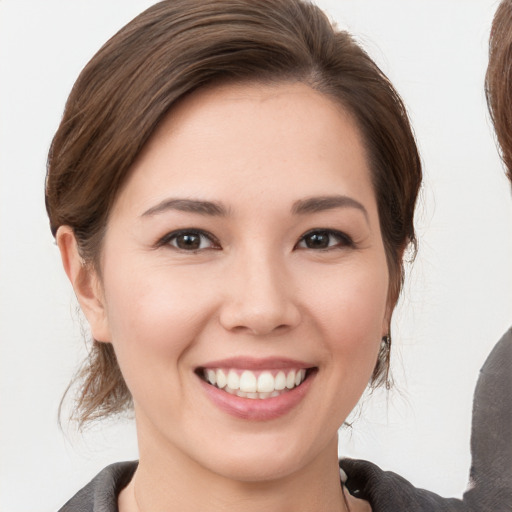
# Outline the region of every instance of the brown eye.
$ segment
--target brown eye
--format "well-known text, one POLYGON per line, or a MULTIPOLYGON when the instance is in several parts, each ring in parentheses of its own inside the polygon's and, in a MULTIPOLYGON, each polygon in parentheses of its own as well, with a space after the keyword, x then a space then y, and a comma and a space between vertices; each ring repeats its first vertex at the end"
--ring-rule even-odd
POLYGON ((324 249, 330 246, 330 237, 329 233, 325 232, 317 232, 309 235, 304 238, 304 241, 307 248, 314 249, 324 249))
POLYGON ((181 249, 186 250, 196 250, 200 248, 201 244, 201 239, 200 235, 194 234, 181 234, 176 237, 176 246, 181 249))
POLYGON ((187 251, 191 252, 198 251, 205 249, 217 249, 219 248, 218 244, 214 240, 212 236, 206 233, 198 231, 180 231, 171 233, 162 239, 162 243, 183 251, 187 251))
POLYGON ((348 236, 341 232, 330 230, 314 230, 303 235, 296 247, 303 248, 321 250, 340 247, 352 246, 353 244, 352 240, 348 236))

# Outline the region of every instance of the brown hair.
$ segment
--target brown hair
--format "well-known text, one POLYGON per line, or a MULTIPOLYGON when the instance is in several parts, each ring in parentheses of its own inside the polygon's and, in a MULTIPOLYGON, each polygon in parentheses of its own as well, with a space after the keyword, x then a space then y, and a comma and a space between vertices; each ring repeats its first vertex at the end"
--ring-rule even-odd
POLYGON ((512 181, 512 0, 502 0, 495 14, 490 35, 489 48, 489 61, 485 81, 485 88, 487 101, 490 113, 496 132, 499 145, 501 149, 500 154, 505 165, 508 178, 512 181))
MULTIPOLYGON (((68 99, 61 124, 53 140, 49 154, 46 190, 46 204, 53 235, 62 224, 72 226, 82 258, 97 268, 102 239, 112 205, 135 159, 162 119, 178 101, 198 88, 212 83, 249 81, 266 82, 300 81, 338 101, 356 120, 366 145, 390 275, 390 304, 395 305, 403 279, 402 254, 408 243, 416 244, 413 220, 415 204, 421 181, 421 165, 414 138, 403 103, 385 75, 347 33, 336 29, 319 8, 303 0, 167 0, 152 6, 123 28, 101 48, 81 73, 68 99)), ((81 388, 75 413, 81 422, 121 411, 130 405, 131 399, 110 344, 94 341, 89 358, 78 375, 81 388)), ((389 343, 384 343, 372 379, 374 386, 387 381, 389 362, 389 343)))

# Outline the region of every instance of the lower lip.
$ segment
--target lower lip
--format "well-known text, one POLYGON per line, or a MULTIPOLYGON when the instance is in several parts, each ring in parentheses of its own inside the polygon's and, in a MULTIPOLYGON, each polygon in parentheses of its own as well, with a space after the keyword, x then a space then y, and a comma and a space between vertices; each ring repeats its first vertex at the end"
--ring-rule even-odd
POLYGON ((240 419, 255 421, 265 421, 279 418, 285 415, 301 402, 307 393, 317 372, 312 372, 308 376, 299 386, 278 396, 265 399, 252 399, 239 397, 226 392, 206 382, 199 377, 201 385, 212 402, 224 412, 240 419))

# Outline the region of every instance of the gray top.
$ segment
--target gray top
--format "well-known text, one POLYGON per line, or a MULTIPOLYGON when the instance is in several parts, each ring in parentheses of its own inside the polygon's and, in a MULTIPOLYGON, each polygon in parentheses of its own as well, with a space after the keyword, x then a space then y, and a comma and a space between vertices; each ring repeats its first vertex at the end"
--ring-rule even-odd
POLYGON ((132 461, 128 462, 122 462, 110 465, 105 468, 88 484, 83 488, 60 509, 59 512, 118 512, 117 498, 120 492, 130 481, 137 467, 137 461, 132 461))

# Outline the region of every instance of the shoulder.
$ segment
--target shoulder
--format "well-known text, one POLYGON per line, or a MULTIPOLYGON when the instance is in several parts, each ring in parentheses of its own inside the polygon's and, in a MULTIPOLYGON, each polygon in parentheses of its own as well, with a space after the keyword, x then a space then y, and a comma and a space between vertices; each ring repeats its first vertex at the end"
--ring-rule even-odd
POLYGON ((463 503, 456 499, 446 499, 426 490, 417 488, 405 479, 397 474, 389 471, 384 471, 374 464, 365 460, 342 459, 338 462, 347 476, 346 487, 353 496, 369 502, 373 512, 397 512, 401 511, 414 512, 461 512, 465 510, 463 503))
POLYGON ((110 465, 105 468, 90 482, 84 487, 61 508, 58 512, 117 512, 117 498, 120 492, 130 481, 137 467, 137 461, 117 463, 110 465))
POLYGON ((471 484, 463 499, 475 510, 502 510, 503 504, 512 502, 512 397, 512 327, 504 335, 491 351, 480 372, 474 396, 471 441, 472 463, 470 474, 471 484))

